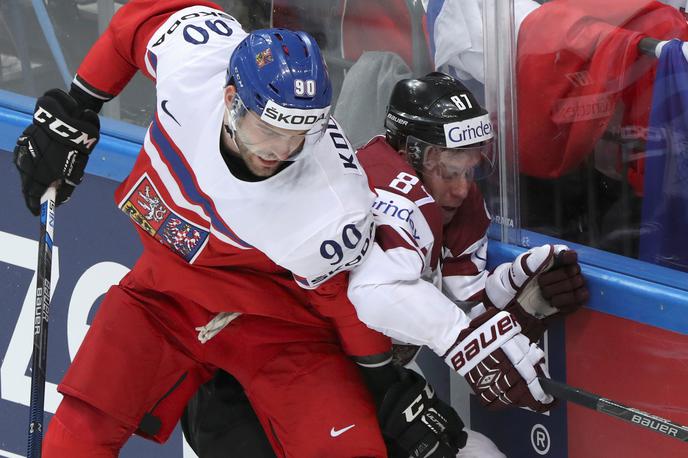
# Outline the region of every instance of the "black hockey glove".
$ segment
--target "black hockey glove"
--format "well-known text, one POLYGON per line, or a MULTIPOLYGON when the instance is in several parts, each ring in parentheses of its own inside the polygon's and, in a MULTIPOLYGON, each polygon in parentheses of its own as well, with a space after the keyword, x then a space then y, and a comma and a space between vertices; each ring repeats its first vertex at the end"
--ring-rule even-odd
POLYGON ((459 450, 465 446, 467 435, 463 430, 464 424, 454 409, 436 397, 432 388, 420 374, 405 368, 399 368, 401 380, 389 388, 377 413, 390 458, 455 458, 459 450))
POLYGON ((82 108, 70 95, 59 89, 51 89, 42 96, 38 98, 33 117, 33 123, 27 127, 17 141, 14 151, 14 162, 21 175, 22 189, 27 206, 34 215, 38 215, 40 211, 40 198, 50 184, 59 181, 56 201, 58 205, 68 200, 77 184, 81 184, 89 155, 98 142, 100 126, 98 116, 94 111, 82 108))

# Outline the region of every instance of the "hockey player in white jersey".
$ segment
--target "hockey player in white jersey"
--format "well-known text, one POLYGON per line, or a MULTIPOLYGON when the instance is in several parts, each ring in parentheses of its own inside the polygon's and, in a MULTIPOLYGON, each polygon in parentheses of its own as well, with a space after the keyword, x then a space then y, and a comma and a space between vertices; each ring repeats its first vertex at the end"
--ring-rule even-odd
POLYGON ((242 383, 278 456, 318 457, 387 456, 372 397, 351 357, 387 355, 390 340, 360 323, 348 298, 346 271, 365 261, 375 231, 370 209, 375 198, 347 140, 330 115, 331 87, 320 51, 310 35, 276 28, 246 34, 234 19, 206 0, 132 0, 122 7, 80 65, 69 94, 52 89, 38 99, 33 123, 18 140, 14 155, 27 205, 35 214, 40 196, 52 182, 59 182, 58 203, 63 203, 82 179, 88 157, 99 137, 98 108, 121 91, 138 69, 156 83, 156 110, 133 170, 116 191, 116 204, 130 217, 140 236, 144 251, 130 273, 108 291, 73 362, 57 389, 65 396, 50 423, 44 442, 44 457, 115 457, 133 432, 162 443, 169 437, 189 397, 218 367, 229 371, 242 383))

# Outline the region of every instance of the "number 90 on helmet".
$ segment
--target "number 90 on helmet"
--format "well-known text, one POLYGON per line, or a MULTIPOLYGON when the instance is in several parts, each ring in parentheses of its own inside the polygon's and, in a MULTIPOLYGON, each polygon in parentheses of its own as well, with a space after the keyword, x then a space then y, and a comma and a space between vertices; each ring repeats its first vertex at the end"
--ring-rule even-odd
POLYGON ((471 92, 461 83, 450 76, 439 72, 434 72, 420 78, 400 80, 393 88, 388 107, 385 122, 386 137, 389 144, 397 150, 405 152, 408 161, 419 173, 427 173, 429 167, 440 167, 444 169, 447 164, 437 164, 437 157, 450 159, 462 156, 470 156, 475 159, 461 160, 461 164, 471 164, 471 169, 464 174, 474 180, 484 178, 493 172, 495 158, 493 129, 487 111, 481 107, 471 92))
POLYGON ((277 28, 256 30, 248 34, 232 53, 226 73, 226 85, 233 84, 236 88, 238 96, 230 109, 230 128, 236 128, 239 119, 249 111, 253 112, 263 121, 271 126, 306 135, 321 134, 328 124, 332 93, 332 88, 325 63, 315 39, 305 32, 277 28))

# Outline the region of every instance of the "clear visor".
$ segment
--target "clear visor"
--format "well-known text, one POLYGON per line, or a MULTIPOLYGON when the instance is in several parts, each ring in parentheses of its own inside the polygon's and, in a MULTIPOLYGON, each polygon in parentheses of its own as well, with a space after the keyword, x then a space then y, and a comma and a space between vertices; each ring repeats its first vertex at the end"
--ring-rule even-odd
MULTIPOLYGON (((325 114, 312 124, 303 125, 301 130, 294 125, 287 127, 278 127, 269 123, 265 116, 260 116, 248 109, 237 94, 234 98, 231 107, 227 109, 228 126, 236 143, 250 152, 266 160, 294 161, 299 157, 304 144, 316 142, 323 134, 328 124, 329 114, 325 114)), ((281 116, 282 123, 291 119, 288 115, 281 116)))
POLYGON ((446 146, 429 143, 412 136, 407 137, 406 151, 414 167, 423 174, 434 174, 446 181, 461 179, 472 181, 484 179, 493 172, 495 161, 495 146, 493 138, 476 145, 452 148, 447 148, 446 146))

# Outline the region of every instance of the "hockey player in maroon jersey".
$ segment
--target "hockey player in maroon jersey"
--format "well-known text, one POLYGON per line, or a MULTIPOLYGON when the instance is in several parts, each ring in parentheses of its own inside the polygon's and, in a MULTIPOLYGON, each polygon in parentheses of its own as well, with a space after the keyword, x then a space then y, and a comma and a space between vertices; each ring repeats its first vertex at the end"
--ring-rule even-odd
POLYGON ((540 411, 547 409, 552 400, 542 389, 535 375, 542 369, 543 353, 535 344, 543 332, 546 322, 573 311, 586 302, 588 297, 575 252, 562 245, 536 247, 518 256, 513 262, 500 265, 491 273, 485 270, 489 215, 475 180, 485 176, 493 166, 493 133, 488 114, 462 84, 442 73, 431 73, 424 78, 398 81, 392 92, 385 122, 386 136, 375 138, 357 153, 377 195, 373 208, 377 227, 375 243, 366 262, 352 272, 349 284, 349 296, 356 308, 360 319, 370 327, 402 342, 427 346, 444 359, 447 364, 465 378, 483 403, 492 409, 514 404, 540 411))
MULTIPOLYGON (((514 404, 538 411, 548 410, 553 400, 543 392, 535 376, 544 373, 542 352, 535 344, 550 319, 573 312, 587 301, 588 295, 577 261, 576 253, 561 246, 536 247, 490 273, 486 271, 487 229, 490 219, 476 181, 490 172, 493 164, 493 132, 487 113, 464 86, 447 75, 433 73, 422 78, 399 81, 392 93, 385 122, 386 137, 376 137, 356 153, 377 196, 373 209, 377 227, 375 243, 367 260, 350 274, 349 293, 361 319, 369 326, 408 344, 427 345, 466 378, 481 401, 492 409, 514 404)), ((251 413, 237 382, 221 373, 198 393, 189 406, 183 424, 189 442, 204 457, 241 456, 238 447, 251 451, 252 456, 271 456, 270 451, 260 453, 261 431, 251 432, 251 413), (239 427, 237 417, 246 419, 239 427)), ((379 416, 391 456, 447 457, 455 453, 450 442, 417 435, 421 429, 411 421, 406 423, 389 414, 402 405, 393 390, 378 394, 379 416), (425 444, 430 453, 414 455, 425 444), (419 438, 410 442, 410 430, 419 438)), ((458 456, 502 456, 489 441, 471 434, 458 456)), ((413 393, 413 373, 402 369, 396 387, 407 385, 406 393, 413 393)), ((425 386, 421 381, 415 388, 419 396, 425 386)), ((376 368, 378 374, 389 374, 383 366, 376 368)), ((408 354, 408 345, 396 347, 408 354)), ((413 351, 403 359, 405 363, 413 357, 413 351)))

